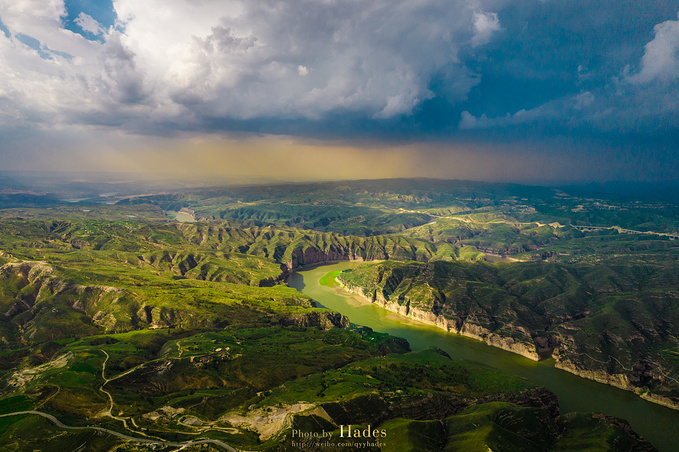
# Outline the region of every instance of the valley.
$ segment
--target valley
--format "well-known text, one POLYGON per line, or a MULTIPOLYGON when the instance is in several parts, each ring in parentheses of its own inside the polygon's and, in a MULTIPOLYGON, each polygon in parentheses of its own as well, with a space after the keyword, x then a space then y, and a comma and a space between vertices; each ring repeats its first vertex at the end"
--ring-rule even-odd
POLYGON ((318 450, 310 438, 292 437, 292 432, 327 432, 334 441, 328 450, 354 450, 337 444, 344 425, 387 431, 383 446, 364 444, 377 450, 395 450, 396 445, 433 450, 513 446, 525 450, 566 450, 577 444, 609 450, 654 450, 624 422, 604 415, 562 413, 555 395, 522 378, 473 362, 455 360, 438 348, 418 349, 394 334, 350 324, 356 320, 324 308, 286 283, 293 273, 321 264, 357 260, 357 266, 334 277, 343 286, 388 309, 536 360, 554 360, 556 366, 578 375, 630 390, 653 402, 676 408, 679 402, 677 272, 679 208, 671 202, 571 193, 558 189, 501 184, 415 179, 193 189, 122 197, 114 204, 93 203, 70 191, 68 200, 53 192, 41 201, 7 198, 0 212, 0 442, 8 450, 67 450, 85 442, 93 450, 144 450, 152 445, 163 450, 318 450), (195 222, 176 221, 164 212, 189 213, 195 222))

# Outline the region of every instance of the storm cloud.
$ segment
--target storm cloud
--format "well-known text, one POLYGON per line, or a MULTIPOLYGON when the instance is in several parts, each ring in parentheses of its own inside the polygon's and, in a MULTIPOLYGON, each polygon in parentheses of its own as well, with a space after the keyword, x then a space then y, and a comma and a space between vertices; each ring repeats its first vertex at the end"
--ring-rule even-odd
POLYGON ((55 131, 76 126, 79 134, 89 129, 144 136, 170 136, 177 133, 214 134, 249 132, 321 139, 454 143, 492 143, 526 138, 532 142, 567 135, 580 136, 584 147, 604 136, 617 143, 639 136, 652 136, 668 150, 679 130, 679 2, 634 2, 466 0, 285 0, 231 1, 95 0, 0 0, 0 133, 17 141, 16 134, 32 128, 55 131))

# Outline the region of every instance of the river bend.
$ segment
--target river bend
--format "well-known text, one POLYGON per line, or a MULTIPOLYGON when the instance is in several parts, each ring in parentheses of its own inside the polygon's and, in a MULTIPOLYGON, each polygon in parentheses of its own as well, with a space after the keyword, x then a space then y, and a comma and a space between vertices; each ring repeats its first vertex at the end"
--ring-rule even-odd
POLYGON ((536 362, 516 354, 492 347, 482 342, 420 323, 371 303, 338 287, 330 288, 319 284, 319 279, 329 272, 356 266, 359 262, 343 262, 338 264, 326 265, 295 273, 289 280, 289 285, 309 296, 325 307, 341 313, 349 318, 352 323, 363 325, 378 331, 407 339, 414 351, 436 346, 446 351, 454 359, 474 360, 506 372, 524 377, 537 385, 544 386, 557 394, 563 414, 572 411, 590 412, 600 412, 627 420, 636 432, 648 439, 659 450, 668 452, 679 451, 679 412, 644 400, 633 393, 582 378, 555 368, 553 359, 536 362))

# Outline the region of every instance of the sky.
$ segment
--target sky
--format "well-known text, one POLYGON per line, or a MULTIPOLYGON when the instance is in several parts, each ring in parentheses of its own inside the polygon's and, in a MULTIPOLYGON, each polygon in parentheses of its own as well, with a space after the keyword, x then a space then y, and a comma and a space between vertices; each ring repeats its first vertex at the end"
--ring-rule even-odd
POLYGON ((679 1, 568 0, 0 0, 0 170, 106 171, 237 180, 317 180, 423 176, 443 178, 541 183, 679 183, 679 1))

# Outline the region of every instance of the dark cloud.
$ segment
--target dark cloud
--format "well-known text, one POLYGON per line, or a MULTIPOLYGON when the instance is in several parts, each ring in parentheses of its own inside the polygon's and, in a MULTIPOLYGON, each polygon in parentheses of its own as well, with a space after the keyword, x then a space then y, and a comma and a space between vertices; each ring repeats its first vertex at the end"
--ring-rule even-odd
POLYGON ((144 73, 137 68, 135 53, 121 42, 121 34, 115 30, 109 37, 104 45, 100 56, 104 70, 102 79, 105 82, 100 86, 105 86, 109 89, 109 94, 115 99, 124 104, 136 104, 143 103, 151 94, 145 89, 144 82, 144 73))
POLYGON ((519 132, 535 137, 557 135, 567 133, 582 136, 605 134, 615 140, 629 139, 633 134, 646 137, 659 134, 668 137, 678 130, 679 100, 679 22, 677 15, 679 4, 672 5, 667 2, 652 2, 643 6, 628 2, 608 2, 601 4, 574 2, 544 2, 538 5, 519 2, 499 11, 499 17, 503 25, 503 33, 487 46, 486 54, 470 53, 465 58, 466 65, 476 68, 482 81, 470 91, 469 101, 460 115, 460 130, 502 129, 509 137, 519 132))
MULTIPOLYGON (((103 126, 135 134, 166 137, 185 132, 280 134, 306 138, 369 142, 435 142, 439 144, 489 146, 508 143, 505 153, 529 143, 533 153, 548 152, 566 135, 571 149, 597 149, 610 156, 634 152, 646 155, 656 148, 667 154, 676 150, 679 116, 679 2, 658 0, 646 2, 575 0, 571 1, 447 0, 414 1, 406 0, 288 0, 234 1, 92 0, 53 0, 45 10, 36 7, 38 0, 18 0, 12 8, 0 9, 0 130, 20 125, 40 127, 103 126)), ((643 158, 636 161, 653 166, 655 161, 643 158)), ((566 157, 566 147, 557 150, 566 157)))

